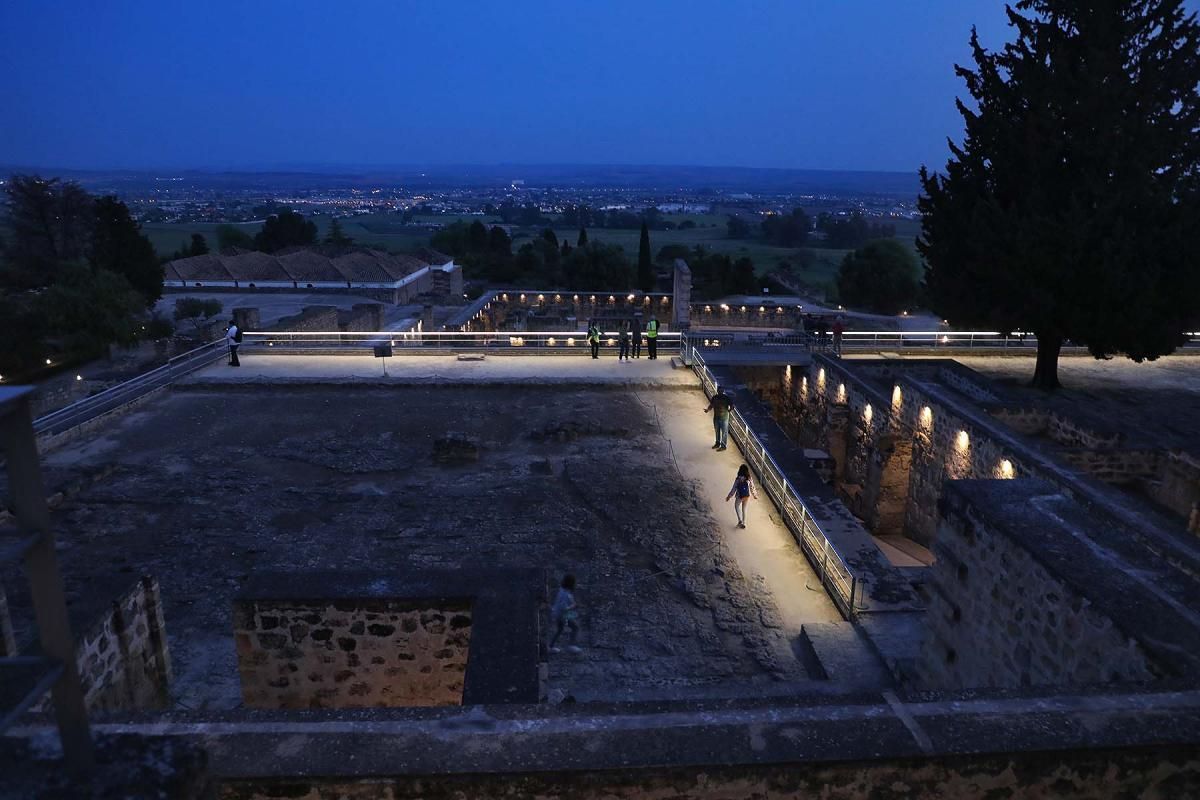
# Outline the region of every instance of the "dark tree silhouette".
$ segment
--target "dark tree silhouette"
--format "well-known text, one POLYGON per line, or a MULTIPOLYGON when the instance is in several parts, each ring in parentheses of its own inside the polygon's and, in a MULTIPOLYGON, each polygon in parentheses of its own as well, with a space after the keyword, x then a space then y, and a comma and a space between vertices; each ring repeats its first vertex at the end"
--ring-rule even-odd
POLYGON ((94 217, 88 259, 93 269, 104 270, 123 276, 142 298, 147 308, 162 296, 164 272, 153 246, 130 215, 128 207, 114 196, 106 196, 94 201, 94 217))
POLYGON ((577 240, 576 246, 580 248, 585 247, 588 243, 588 238, 587 234, 586 227, 581 227, 577 240))
POLYGON ((267 218, 262 229, 256 236, 254 240, 257 249, 267 252, 276 252, 288 247, 314 245, 317 241, 317 228, 315 224, 294 211, 285 210, 267 218))
POLYGON ((209 247, 205 237, 201 234, 195 233, 191 235, 191 242, 189 250, 189 255, 194 256, 209 254, 209 247))
POLYGON ((1190 240, 1198 226, 1197 180, 1200 173, 1200 26, 1179 0, 1115 0, 1084 5, 1070 0, 1023 0, 1007 11, 1017 39, 996 52, 985 51, 972 31, 973 68, 957 67, 975 104, 957 103, 967 127, 962 145, 954 145, 944 176, 921 169, 923 230, 918 246, 929 264, 926 279, 933 309, 957 323, 1033 332, 1039 340, 1033 385, 1049 390, 1058 386, 1057 361, 1064 340, 1086 345, 1097 359, 1121 353, 1139 362, 1174 351, 1195 314, 1200 278, 1190 240))
POLYGON ((331 221, 330 229, 325 239, 325 243, 340 248, 346 248, 353 244, 353 239, 345 233, 338 217, 334 217, 331 221))
POLYGON ((894 238, 871 242, 846 255, 839 268, 837 282, 839 300, 847 305, 862 307, 879 314, 896 314, 915 305, 919 295, 920 265, 910 250, 894 238))
POLYGON ((637 268, 637 280, 638 288, 645 292, 653 291, 655 280, 655 274, 651 254, 648 223, 643 222, 641 228, 637 268))
POLYGON ((255 249, 255 240, 248 233, 231 224, 222 224, 217 226, 215 233, 217 238, 218 250, 223 251, 236 247, 248 250, 255 249))
POLYGON ((4 185, 4 201, 7 230, 4 245, 3 285, 14 289, 43 287, 53 283, 63 264, 81 261, 86 255, 94 221, 93 198, 76 183, 27 175, 14 175, 4 185))

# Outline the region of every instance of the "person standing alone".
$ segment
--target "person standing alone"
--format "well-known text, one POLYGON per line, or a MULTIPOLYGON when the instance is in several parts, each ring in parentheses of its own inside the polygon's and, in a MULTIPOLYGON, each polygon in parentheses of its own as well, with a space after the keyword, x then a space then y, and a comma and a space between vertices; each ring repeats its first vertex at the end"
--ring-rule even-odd
POLYGON ((598 359, 599 348, 600 344, 600 332, 596 323, 593 320, 589 325, 587 333, 587 340, 590 346, 592 359, 598 359))
POLYGON ((240 366, 240 362, 238 356, 238 350, 242 341, 243 335, 241 329, 231 319, 229 327, 226 330, 226 340, 229 351, 229 365, 236 367, 240 366))
POLYGON ((842 316, 838 316, 834 321, 831 328, 832 336, 832 347, 834 354, 840 357, 842 353, 842 338, 845 328, 842 316))
POLYGON ((577 605, 574 594, 576 585, 576 580, 573 574, 566 574, 563 578, 561 584, 550 611, 551 622, 555 625, 556 630, 549 643, 549 649, 551 653, 562 652, 556 645, 564 630, 569 630, 570 643, 568 647, 569 652, 580 653, 581 649, 576 644, 579 627, 577 621, 577 605))
POLYGON ((630 340, 629 323, 624 321, 620 323, 618 336, 619 338, 619 361, 623 360, 628 361, 630 357, 630 340))
POLYGON ((641 326, 636 317, 631 324, 632 348, 632 357, 640 359, 641 355, 642 341, 642 333, 641 326))
POLYGON ((738 520, 737 527, 741 529, 746 529, 747 506, 750 498, 758 499, 758 494, 753 484, 748 466, 744 464, 739 467, 738 472, 732 487, 726 498, 727 503, 732 497, 736 514, 738 520))
POLYGON ((646 334, 648 350, 648 359, 657 359, 657 339, 659 328, 659 324, 656 318, 652 317, 647 324, 646 330, 646 334))
POLYGON ((728 428, 730 413, 733 407, 732 401, 724 392, 722 388, 718 387, 717 391, 704 411, 713 413, 713 422, 715 442, 711 449, 722 451, 727 449, 728 428))

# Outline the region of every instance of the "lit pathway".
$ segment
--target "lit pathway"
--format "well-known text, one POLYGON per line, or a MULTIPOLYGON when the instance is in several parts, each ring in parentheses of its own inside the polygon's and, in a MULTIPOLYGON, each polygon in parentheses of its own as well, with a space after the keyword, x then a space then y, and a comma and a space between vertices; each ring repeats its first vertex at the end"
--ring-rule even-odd
POLYGON ((278 355, 250 352, 240 356, 241 366, 235 369, 222 362, 205 368, 184 379, 180 383, 326 382, 417 383, 487 383, 525 381, 541 384, 631 384, 651 386, 696 386, 697 380, 690 370, 672 370, 669 356, 662 355, 654 361, 644 358, 625 363, 608 354, 597 360, 575 356, 536 356, 490 355, 481 361, 458 361, 454 356, 404 355, 378 360, 370 355, 278 355), (382 363, 385 359, 388 376, 384 377, 382 363))
MULTIPOLYGON (((664 433, 670 440, 680 468, 686 478, 697 480, 708 498, 729 550, 747 577, 761 576, 772 593, 787 631, 791 636, 799 635, 802 623, 834 621, 842 619, 792 535, 782 521, 777 508, 760 487, 758 500, 750 500, 747 530, 737 529, 733 501, 724 502, 738 468, 744 461, 741 451, 730 436, 727 452, 712 451, 713 437, 711 415, 703 412, 708 402, 699 386, 695 392, 642 392, 639 396, 644 403, 656 405, 664 433)), ((690 369, 678 372, 691 375, 690 369)))

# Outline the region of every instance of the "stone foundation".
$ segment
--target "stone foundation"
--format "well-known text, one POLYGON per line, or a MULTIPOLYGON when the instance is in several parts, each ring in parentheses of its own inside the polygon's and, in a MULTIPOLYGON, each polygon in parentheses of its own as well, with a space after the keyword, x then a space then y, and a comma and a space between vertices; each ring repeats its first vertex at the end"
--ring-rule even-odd
POLYGON ((339 708, 461 705, 472 621, 468 601, 429 603, 399 600, 365 599, 357 601, 318 602, 238 601, 234 603, 236 648, 245 705, 257 708, 339 708))

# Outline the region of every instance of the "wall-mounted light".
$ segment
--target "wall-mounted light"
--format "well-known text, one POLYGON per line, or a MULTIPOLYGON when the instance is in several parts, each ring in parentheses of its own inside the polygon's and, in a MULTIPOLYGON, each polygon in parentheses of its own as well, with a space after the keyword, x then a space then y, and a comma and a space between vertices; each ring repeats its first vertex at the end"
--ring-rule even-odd
POLYGON ((52 361, 50 358, 46 358, 45 360, 45 364, 48 365, 52 365, 52 361))
POLYGON ((898 409, 901 405, 903 400, 901 387, 898 385, 894 385, 891 400, 893 408, 898 409))
POLYGON ((574 337, 568 337, 567 341, 567 345, 569 346, 573 346, 577 343, 574 337))
POLYGON ((873 410, 872 406, 868 403, 864 408, 863 413, 863 417, 865 422, 869 424, 872 420, 873 414, 873 410))
POLYGON ((964 430, 960 430, 957 435, 955 440, 956 446, 959 450, 965 450, 969 448, 970 441, 968 433, 964 430))
POLYGON ((553 337, 549 337, 547 341, 549 346, 555 346, 556 344, 556 339, 553 337))
POLYGON ((1015 472, 1012 462, 1007 459, 1002 459, 999 463, 997 471, 999 478, 1004 479, 1010 479, 1014 478, 1015 472))
POLYGON ((846 400, 846 389, 844 383, 840 383, 838 387, 837 392, 836 399, 838 403, 844 403, 846 400))
POLYGON ((932 409, 928 406, 923 406, 919 415, 919 423, 923 429, 927 429, 931 427, 933 419, 932 418, 932 409))

